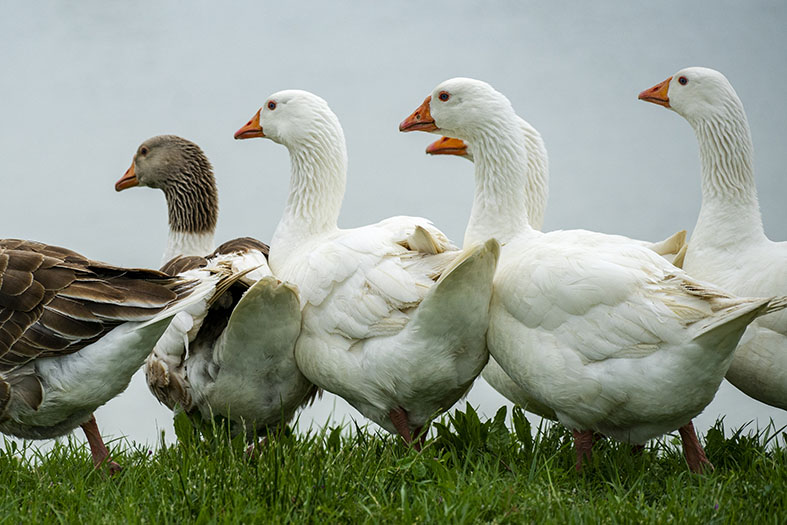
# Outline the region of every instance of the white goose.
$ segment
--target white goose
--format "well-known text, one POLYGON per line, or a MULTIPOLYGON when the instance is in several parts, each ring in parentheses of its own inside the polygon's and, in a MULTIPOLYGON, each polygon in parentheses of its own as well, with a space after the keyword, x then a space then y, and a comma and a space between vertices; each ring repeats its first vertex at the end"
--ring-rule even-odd
POLYGON ((204 266, 214 259, 224 261, 240 272, 248 271, 242 279, 209 309, 195 309, 179 313, 146 361, 146 373, 149 387, 158 400, 173 410, 178 406, 191 416, 199 414, 201 421, 220 415, 230 421, 233 433, 244 431, 250 440, 255 434, 261 435, 290 420, 298 407, 311 399, 316 389, 298 370, 294 357, 294 345, 300 331, 301 317, 296 288, 273 277, 267 263, 268 246, 254 239, 242 238, 228 241, 211 254, 218 211, 218 196, 214 176, 208 159, 196 144, 177 136, 165 135, 151 138, 140 145, 129 170, 115 185, 117 192, 137 185, 161 189, 167 200, 170 233, 164 258, 173 257, 161 270, 171 273, 204 266))
POLYGON ((270 264, 277 276, 299 285, 304 324, 296 346, 296 359, 302 372, 317 385, 346 399, 364 415, 391 432, 397 432, 410 443, 436 414, 451 407, 469 388, 489 358, 484 343, 493 275, 499 252, 497 241, 484 239, 463 252, 456 252, 444 235, 424 218, 393 217, 376 224, 348 230, 338 229, 337 222, 345 187, 347 157, 343 131, 338 120, 324 100, 306 91, 289 90, 273 94, 252 120, 235 134, 235 138, 266 137, 289 148, 292 167, 289 198, 271 245, 270 264))
MULTIPOLYGON (((541 233, 529 226, 524 193, 527 157, 516 115, 507 98, 482 81, 459 78, 441 83, 427 100, 399 127, 403 130, 437 131, 469 142, 475 154, 476 188, 473 209, 465 236, 466 244, 494 234, 504 246, 495 282, 488 338, 489 351, 512 379, 531 396, 554 410, 560 422, 574 431, 578 469, 591 452, 592 430, 635 445, 688 424, 712 399, 732 359, 732 353, 745 328, 753 319, 785 304, 769 307, 769 299, 741 299, 696 281, 652 251, 627 238, 580 230, 541 233)), ((681 428, 687 460, 691 469, 698 472, 708 463, 693 431, 690 436, 681 428)))
MULTIPOLYGON (((522 131, 527 155, 527 162, 525 180, 525 189, 526 209, 530 225, 535 229, 541 230, 548 197, 549 166, 547 151, 540 133, 530 123, 517 116, 518 123, 522 131)), ((482 372, 482 377, 496 390, 514 403, 537 415, 551 419, 556 419, 554 411, 532 398, 511 379, 491 355, 489 362, 482 372)), ((677 266, 681 266, 686 247, 686 231, 682 230, 661 242, 635 241, 663 256, 677 266)), ((465 158, 473 162, 472 148, 460 139, 449 137, 442 137, 429 145, 426 149, 426 153, 432 155, 453 155, 465 158)))
MULTIPOLYGON (((732 86, 721 73, 707 68, 691 67, 682 70, 658 85, 639 94, 640 99, 670 108, 685 118, 693 128, 699 143, 701 165, 702 207, 687 250, 685 269, 692 275, 709 281, 736 294, 755 295, 787 294, 787 242, 772 242, 764 233, 754 178, 752 144, 749 127, 743 105, 732 86)), ((748 329, 738 348, 726 377, 730 382, 749 396, 776 407, 787 410, 787 312, 783 311, 757 319, 748 329)))
POLYGON ((176 314, 187 309, 207 304, 236 279, 227 265, 215 264, 204 270, 192 270, 174 278, 153 270, 121 268, 90 260, 70 250, 31 241, 0 239, 0 432, 27 439, 43 439, 61 436, 80 425, 85 432, 96 468, 106 462, 113 473, 120 467, 110 459, 92 412, 123 391, 176 314))

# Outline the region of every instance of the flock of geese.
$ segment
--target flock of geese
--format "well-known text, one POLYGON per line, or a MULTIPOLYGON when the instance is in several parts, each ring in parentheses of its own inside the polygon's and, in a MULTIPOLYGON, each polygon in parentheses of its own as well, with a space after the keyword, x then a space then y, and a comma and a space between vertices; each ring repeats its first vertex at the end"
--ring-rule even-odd
POLYGON ((116 191, 142 185, 162 190, 168 205, 169 236, 161 271, 125 268, 94 261, 67 249, 24 240, 0 240, 0 432, 25 439, 53 438, 83 427, 95 465, 117 470, 100 435, 92 412, 125 389, 135 371, 144 364, 149 388, 160 402, 199 421, 221 416, 229 421, 233 433, 262 436, 285 424, 323 388, 344 398, 363 415, 418 448, 422 446, 430 420, 463 397, 480 374, 504 396, 532 412, 560 422, 573 432, 579 470, 598 436, 607 436, 636 446, 678 428, 691 471, 711 469, 691 422, 712 399, 725 375, 738 389, 765 403, 787 410, 787 300, 779 294, 787 294, 787 244, 768 241, 763 231, 754 180, 750 132, 742 104, 729 82, 717 71, 692 66, 639 94, 640 99, 673 109, 695 128, 701 157, 702 207, 689 244, 683 232, 656 243, 583 230, 540 232, 548 191, 548 156, 539 132, 517 115, 508 99, 485 82, 458 77, 439 84, 398 129, 443 134, 426 152, 464 156, 475 164, 475 198, 461 249, 425 218, 399 216, 354 229, 337 228, 346 181, 347 153, 341 124, 324 100, 304 90, 275 92, 234 138, 267 138, 288 148, 291 161, 289 196, 269 247, 251 238, 233 239, 213 250, 219 200, 210 162, 196 144, 175 136, 158 136, 141 143, 116 191))

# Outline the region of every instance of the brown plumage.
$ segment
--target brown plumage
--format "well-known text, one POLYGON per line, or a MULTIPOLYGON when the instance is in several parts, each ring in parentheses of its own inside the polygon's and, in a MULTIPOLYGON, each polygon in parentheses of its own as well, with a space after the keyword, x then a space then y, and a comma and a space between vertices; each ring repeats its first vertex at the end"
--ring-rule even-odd
POLYGON ((208 259, 200 256, 177 256, 165 263, 160 269, 161 272, 170 275, 176 275, 182 272, 194 269, 205 267, 208 263, 208 259))
POLYGON ((161 135, 149 139, 140 145, 134 157, 133 165, 136 170, 136 176, 138 185, 161 189, 164 193, 167 201, 170 230, 174 231, 195 233, 200 232, 214 232, 218 215, 218 195, 211 164, 199 146, 189 140, 173 135, 161 135))
POLYGON ((179 297, 189 294, 191 284, 153 270, 121 268, 90 260, 73 251, 32 241, 0 239, 0 421, 2 419, 13 389, 35 409, 41 401, 41 386, 36 376, 27 372, 21 373, 17 369, 36 358, 71 354, 93 342, 121 323, 128 321, 141 321, 149 319, 179 297))
POLYGON ((237 253, 242 254, 256 250, 262 253, 267 259, 269 255, 269 245, 250 237, 241 237, 239 238, 233 239, 222 244, 213 252, 212 256, 223 254, 237 253))
POLYGON ((160 271, 169 275, 175 275, 188 270, 205 267, 208 263, 208 260, 220 254, 230 254, 234 253, 241 254, 250 252, 256 250, 262 253, 267 259, 269 254, 269 245, 250 237, 241 237, 225 242, 217 248, 209 255, 205 257, 186 255, 175 257, 166 263, 161 267, 160 271))

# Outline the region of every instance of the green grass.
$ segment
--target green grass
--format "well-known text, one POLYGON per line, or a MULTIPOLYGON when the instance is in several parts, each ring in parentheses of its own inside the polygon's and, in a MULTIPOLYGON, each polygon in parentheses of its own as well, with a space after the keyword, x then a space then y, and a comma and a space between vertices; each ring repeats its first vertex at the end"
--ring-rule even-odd
POLYGON ((491 420, 481 421, 470 407, 456 412, 435 424, 436 434, 421 454, 403 446, 396 438, 362 429, 329 428, 304 435, 288 433, 275 436, 255 460, 247 458, 242 440, 230 441, 219 428, 202 440, 181 420, 176 426, 181 442, 152 452, 136 446, 112 450, 115 459, 126 468, 112 479, 93 470, 88 451, 73 441, 65 441, 43 456, 30 446, 19 450, 9 441, 0 456, 0 523, 49 523, 194 522, 198 523, 281 522, 500 523, 665 523, 787 523, 787 435, 781 431, 741 429, 725 439, 721 421, 705 435, 706 453, 717 469, 707 476, 688 473, 676 438, 668 437, 649 445, 642 454, 632 455, 627 446, 608 441, 597 442, 591 464, 580 474, 573 472, 574 454, 568 433, 555 424, 534 431, 517 408, 508 428, 504 408, 491 420))

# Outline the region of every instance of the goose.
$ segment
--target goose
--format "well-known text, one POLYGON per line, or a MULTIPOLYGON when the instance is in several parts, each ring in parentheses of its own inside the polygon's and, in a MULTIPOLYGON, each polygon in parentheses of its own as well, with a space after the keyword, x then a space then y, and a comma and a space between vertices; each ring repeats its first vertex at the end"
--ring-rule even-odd
POLYGON ((169 235, 164 258, 171 258, 161 270, 167 273, 178 273, 186 269, 202 267, 218 257, 240 272, 248 271, 235 286, 209 309, 195 309, 179 313, 147 359, 145 369, 149 388, 157 399, 172 410, 182 410, 198 423, 219 416, 228 420, 231 434, 244 433, 249 441, 256 435, 265 435, 291 420, 298 408, 313 399, 317 389, 298 371, 294 357, 294 345, 301 326, 300 304, 295 286, 276 280, 267 264, 268 245, 247 237, 228 241, 213 251, 214 234, 218 215, 218 195, 211 164, 199 146, 178 136, 164 135, 150 138, 139 146, 128 170, 115 186, 118 192, 138 185, 160 189, 166 197, 169 220, 169 235))
POLYGON ((472 146, 475 157, 476 191, 464 243, 494 235, 504 245, 494 284, 487 344, 491 355, 524 391, 555 411, 558 420, 573 432, 577 457, 577 471, 590 456, 594 432, 636 445, 679 428, 689 469, 698 473, 711 467, 689 423, 712 400, 728 368, 735 347, 747 325, 757 317, 787 306, 787 301, 764 298, 739 298, 692 278, 649 249, 625 237, 582 230, 539 232, 528 224, 524 177, 528 157, 510 100, 483 81, 458 77, 439 84, 416 111, 400 124, 400 131, 434 131, 464 140, 472 146))
POLYGON ((122 268, 91 260, 71 250, 34 241, 3 239, 0 243, 0 432, 25 439, 44 439, 63 436, 80 425, 86 435, 95 467, 107 464, 112 474, 121 468, 112 460, 99 432, 93 411, 124 390, 174 316, 197 305, 209 303, 238 277, 222 262, 205 269, 186 272, 174 277, 154 270, 122 268))
MULTIPOLYGON (((525 200, 529 223, 534 229, 541 230, 548 196, 549 163, 546 147, 540 134, 529 122, 517 117, 518 124, 523 134, 524 146, 527 151, 527 163, 525 173, 525 200)), ((512 402, 539 416, 554 420, 556 419, 554 411, 532 398, 511 379, 491 355, 488 363, 481 375, 493 388, 512 402)), ((653 243, 646 241, 635 241, 663 256, 677 266, 681 265, 686 248, 686 231, 682 230, 662 241, 653 243)), ((432 155, 456 155, 474 161, 471 147, 462 140, 451 137, 442 137, 426 147, 426 153, 432 155)))
POLYGON ((345 187, 347 158, 344 134, 338 119, 323 99, 307 91, 287 90, 272 94, 253 118, 234 135, 237 140, 263 136, 287 147, 291 161, 290 188, 285 210, 271 241, 270 267, 279 278, 295 283, 299 288, 303 319, 302 330, 294 351, 299 368, 313 383, 346 399, 362 414, 420 451, 428 421, 463 397, 489 358, 484 343, 493 275, 500 248, 494 239, 484 239, 458 252, 441 231, 424 218, 398 216, 359 228, 339 229, 337 223, 345 187))
MULTIPOLYGON (((689 243, 684 267, 692 275, 711 282, 735 294, 757 296, 787 293, 787 242, 772 242, 764 233, 754 178, 752 141, 744 107, 732 86, 722 73, 708 68, 691 67, 682 70, 659 84, 639 94, 639 99, 661 105, 674 111, 686 119, 695 131, 700 150, 702 199, 701 209, 689 243)), ((726 377, 734 386, 755 399, 778 408, 787 409, 787 312, 781 311, 760 318, 750 325, 736 352, 726 377)))

